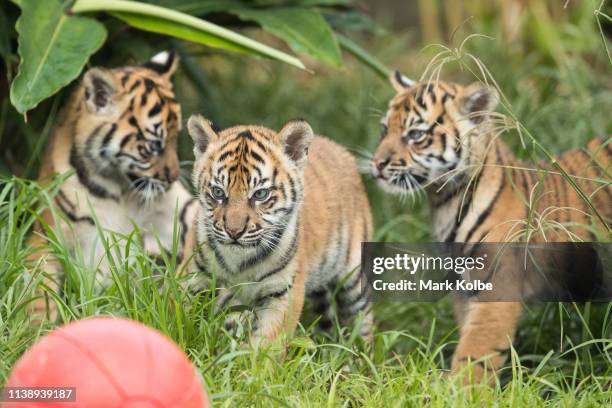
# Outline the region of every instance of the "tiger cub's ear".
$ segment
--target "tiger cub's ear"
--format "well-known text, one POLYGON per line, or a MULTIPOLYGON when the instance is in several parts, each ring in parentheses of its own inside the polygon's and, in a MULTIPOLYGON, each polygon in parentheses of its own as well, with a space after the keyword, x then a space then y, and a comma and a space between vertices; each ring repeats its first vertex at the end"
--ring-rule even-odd
POLYGON ((109 114, 114 111, 115 103, 115 97, 117 93, 118 84, 114 76, 107 70, 99 68, 92 68, 86 72, 83 78, 84 95, 87 108, 91 113, 104 114, 109 114))
POLYGON ((176 70, 178 63, 179 59, 175 51, 171 50, 165 50, 153 56, 150 60, 146 62, 143 66, 152 70, 159 74, 167 79, 171 77, 176 70))
POLYGON ((487 114, 495 110, 499 101, 499 95, 496 89, 479 82, 475 82, 464 88, 462 94, 459 99, 460 108, 463 113, 467 116, 475 123, 481 123, 487 116, 487 114))
POLYGON ((197 159, 205 152, 211 142, 217 141, 219 137, 213 126, 212 122, 206 119, 202 116, 198 114, 194 114, 189 118, 187 126, 188 127, 188 131, 194 142, 194 154, 197 159))
POLYGON ((416 82, 404 76, 397 70, 395 70, 390 74, 389 79, 393 87, 398 93, 403 91, 415 85, 416 82))
POLYGON ((313 130, 307 122, 303 120, 293 120, 289 122, 280 130, 279 135, 280 141, 286 155, 301 168, 306 160, 309 146, 314 136, 313 130))

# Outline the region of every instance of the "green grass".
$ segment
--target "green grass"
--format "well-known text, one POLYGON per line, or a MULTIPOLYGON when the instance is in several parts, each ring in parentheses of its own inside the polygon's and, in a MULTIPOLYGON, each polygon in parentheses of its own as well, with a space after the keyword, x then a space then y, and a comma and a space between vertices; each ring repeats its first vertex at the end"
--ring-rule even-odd
MULTIPOLYGON (((220 406, 419 406, 427 402, 431 406, 480 406, 494 403, 504 406, 598 406, 609 402, 612 360, 610 354, 610 305, 601 307, 572 305, 539 307, 526 313, 511 363, 500 373, 499 384, 492 388, 485 386, 466 388, 444 376, 456 338, 448 304, 376 304, 378 328, 372 348, 364 347, 349 330, 338 332, 332 338, 310 334, 308 317, 284 354, 274 350, 247 350, 223 328, 224 314, 212 314, 213 300, 208 292, 195 298, 186 293, 174 276, 177 267, 170 260, 160 268, 142 251, 134 236, 104 234, 113 272, 113 284, 100 293, 94 292, 91 272, 84 266, 85 262, 64 250, 59 236, 54 237, 54 253, 64 262, 68 276, 63 303, 60 308, 61 322, 97 315, 123 316, 143 322, 161 331, 177 342, 201 371, 213 402, 220 406), (129 247, 135 261, 129 265, 114 245, 119 242, 133 242, 129 247)), ((0 382, 4 382, 14 362, 39 336, 55 326, 48 324, 39 330, 30 325, 26 309, 35 283, 40 277, 25 273, 25 259, 31 250, 25 244, 37 205, 46 203, 51 194, 34 183, 14 179, 5 181, 0 190, 4 205, 0 210, 0 325, 0 382)))
MULTIPOLYGON (((61 312, 62 322, 94 315, 126 316, 157 328, 178 343, 202 373, 215 406, 475 406, 604 406, 612 403, 612 305, 531 305, 523 315, 512 355, 494 387, 478 386, 467 389, 445 375, 458 336, 449 303, 376 303, 375 312, 377 327, 374 344, 369 348, 354 340, 351 331, 339 332, 332 339, 310 333, 311 318, 307 317, 286 353, 244 350, 223 328, 224 315, 212 314, 213 299, 207 294, 195 299, 184 291, 174 277, 176 265, 155 266, 132 236, 108 236, 108 256, 113 259, 113 285, 96 294, 85 261, 63 249, 61 236, 54 236, 53 250, 64 263, 68 277, 61 312), (114 245, 115 240, 130 240, 135 261, 129 265, 114 245)), ((293 117, 307 118, 315 130, 341 143, 363 159, 377 144, 380 118, 393 91, 368 70, 351 63, 341 71, 318 68, 315 76, 265 62, 207 55, 188 73, 205 86, 191 87, 184 73, 178 80, 177 92, 185 116, 198 111, 224 127, 242 123, 261 124, 277 129, 293 117)), ((501 87, 521 122, 550 153, 585 145, 593 136, 606 137, 612 133, 609 108, 612 104, 612 80, 607 59, 600 48, 569 55, 562 62, 548 60, 536 50, 527 50, 485 39, 470 41, 469 51, 484 61, 501 87)), ((39 330, 29 325, 26 307, 38 278, 28 276, 25 259, 30 251, 25 242, 38 211, 48 203, 52 190, 41 190, 37 184, 6 176, 0 186, 0 384, 5 381, 15 360, 40 336, 56 326, 49 324, 39 330)), ((426 202, 401 202, 384 194, 364 175, 375 218, 377 240, 421 242, 431 239, 426 202)), ((435 50, 411 51, 409 37, 395 36, 371 45, 390 66, 400 67, 408 75, 419 77, 435 50)), ((26 142, 16 150, 17 162, 26 163, 26 174, 31 176, 38 165, 38 153, 46 132, 38 132, 55 117, 52 113, 37 129, 20 124, 26 142)), ((545 158, 531 146, 522 147, 515 131, 503 136, 519 156, 531 159, 545 158)), ((192 146, 185 132, 179 138, 186 180, 189 176, 192 146)), ((474 79, 456 64, 449 64, 443 72, 444 78, 466 82, 474 79)))

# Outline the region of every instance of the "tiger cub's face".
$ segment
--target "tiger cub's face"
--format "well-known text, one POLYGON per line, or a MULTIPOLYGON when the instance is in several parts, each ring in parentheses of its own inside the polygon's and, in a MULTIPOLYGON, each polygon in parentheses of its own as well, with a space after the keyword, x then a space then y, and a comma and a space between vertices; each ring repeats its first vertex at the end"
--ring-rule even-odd
POLYGON ((177 59, 172 51, 163 51, 141 66, 130 66, 114 69, 92 68, 84 76, 80 90, 75 126, 76 152, 80 159, 80 165, 88 167, 89 173, 100 175, 119 184, 123 191, 134 192, 147 202, 167 190, 179 176, 179 163, 176 149, 178 132, 181 126, 180 105, 175 101, 172 89, 171 77, 177 67, 177 59))
POLYGON ((188 122, 188 130, 195 143, 194 151, 196 158, 193 177, 204 211, 203 221, 208 241, 218 246, 235 249, 275 249, 286 229, 296 217, 302 200, 304 166, 306 161, 308 147, 313 137, 312 129, 305 121, 291 121, 277 133, 267 128, 251 126, 234 127, 218 132, 214 130, 209 121, 195 114, 188 122))
POLYGON ((411 193, 424 186, 439 186, 451 180, 459 180, 465 169, 469 166, 474 155, 486 141, 479 139, 479 125, 495 107, 497 103, 497 93, 483 84, 475 83, 466 87, 448 82, 434 81, 427 83, 417 83, 406 78, 396 72, 391 76, 391 81, 397 93, 390 103, 389 108, 382 122, 382 130, 381 139, 371 162, 371 171, 383 188, 392 193, 411 193))

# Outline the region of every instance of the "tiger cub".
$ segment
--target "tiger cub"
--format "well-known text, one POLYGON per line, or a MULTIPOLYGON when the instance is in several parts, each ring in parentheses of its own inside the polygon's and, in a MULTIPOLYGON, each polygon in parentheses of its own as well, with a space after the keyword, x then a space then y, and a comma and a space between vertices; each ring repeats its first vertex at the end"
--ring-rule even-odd
MULTIPOLYGON (((556 173, 550 173, 544 177, 532 170, 535 166, 518 161, 504 143, 495 134, 491 112, 497 107, 498 97, 496 91, 480 83, 467 86, 441 81, 426 83, 412 82, 397 72, 390 79, 397 93, 391 101, 383 123, 382 135, 371 162, 371 171, 386 191, 403 194, 424 191, 432 208, 434 236, 437 240, 447 242, 510 242, 525 236, 521 228, 529 218, 529 211, 536 218, 545 214, 545 208, 557 209, 546 216, 531 237, 531 241, 549 241, 595 240, 591 226, 607 231, 612 214, 610 182, 600 184, 586 179, 609 180, 609 169, 612 152, 610 144, 593 139, 586 149, 567 152, 555 159, 576 181, 606 220, 605 226, 594 216, 575 190, 556 173)), ((473 302, 468 304, 456 303, 456 317, 462 324, 459 343, 452 360, 452 371, 456 373, 470 361, 488 358, 487 362, 474 367, 474 380, 479 381, 487 369, 499 369, 506 360, 522 309, 521 304, 510 302, 473 302)))
MULTIPOLYGON (((129 66, 115 69, 93 68, 86 72, 63 109, 47 147, 39 177, 41 184, 47 184, 55 174, 72 173, 61 185, 53 201, 62 217, 56 221, 49 210, 43 213, 45 223, 62 230, 71 251, 79 247, 85 260, 92 259, 92 269, 99 269, 98 284, 104 284, 111 274, 104 258, 105 252, 97 232, 96 219, 102 229, 129 234, 135 225, 139 229, 145 250, 155 255, 160 253, 156 240, 157 236, 165 250, 171 250, 173 243, 173 222, 175 211, 179 214, 181 240, 185 237, 191 224, 189 220, 197 209, 197 202, 179 181, 179 163, 176 149, 178 133, 181 127, 181 112, 172 90, 171 76, 175 72, 178 61, 173 51, 163 51, 141 66, 129 66)), ((46 240, 40 228, 32 237, 31 244, 41 250, 33 255, 32 260, 44 259, 43 269, 50 277, 45 284, 59 292, 62 275, 57 260, 43 248, 46 240)), ((55 318, 56 304, 44 292, 33 304, 36 315, 42 317, 48 306, 49 318, 55 318)))
POLYGON ((367 291, 362 290, 362 276, 360 268, 361 243, 372 238, 372 220, 368 200, 354 159, 345 149, 326 138, 314 136, 311 127, 302 120, 288 122, 278 133, 267 128, 254 126, 240 126, 218 131, 203 117, 195 115, 188 120, 188 130, 195 143, 194 185, 199 193, 202 215, 197 222, 198 247, 194 256, 197 269, 204 274, 216 274, 217 286, 223 288, 219 298, 219 308, 233 303, 251 306, 256 318, 253 322, 252 344, 274 342, 281 334, 292 335, 301 314, 305 296, 314 301, 314 311, 324 316, 318 321, 324 330, 332 327, 330 303, 334 288, 339 286, 336 298, 340 323, 345 324, 360 314, 362 318, 360 330, 364 337, 369 337, 372 322, 367 291))

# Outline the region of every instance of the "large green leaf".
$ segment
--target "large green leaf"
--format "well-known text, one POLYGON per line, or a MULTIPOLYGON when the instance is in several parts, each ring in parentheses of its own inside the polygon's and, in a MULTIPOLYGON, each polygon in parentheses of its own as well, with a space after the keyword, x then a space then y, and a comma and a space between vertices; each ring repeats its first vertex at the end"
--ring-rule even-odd
POLYGON ((146 2, 168 8, 185 13, 193 15, 200 16, 213 12, 222 12, 227 10, 230 8, 240 8, 244 6, 243 2, 239 0, 146 0, 146 2))
POLYGON ((150 4, 126 0, 77 0, 71 9, 72 13, 97 12, 107 12, 117 16, 140 29, 168 35, 199 42, 205 45, 269 57, 303 69, 304 65, 299 59, 261 43, 212 23, 178 11, 150 4))
POLYGON ((41 101, 52 95, 77 77, 90 56, 103 44, 106 37, 106 30, 102 24, 89 18, 67 15, 58 0, 20 0, 22 13, 15 26, 19 36, 19 49, 20 63, 18 73, 11 86, 10 94, 11 102, 21 114, 33 108, 41 101))
POLYGON ((341 55, 338 42, 331 28, 320 13, 316 10, 299 7, 285 7, 283 8, 255 9, 249 9, 231 10, 243 20, 255 21, 268 31, 285 41, 295 52, 309 55, 324 62, 340 66, 341 60, 341 55))
POLYGON ((325 7, 332 6, 348 6, 351 0, 254 0, 159 0, 144 0, 148 3, 154 4, 190 14, 201 16, 207 13, 216 12, 223 12, 229 10, 257 8, 289 7, 290 6, 308 7, 321 6, 325 7))
POLYGON ((209 46, 252 55, 259 55, 255 51, 248 47, 235 43, 227 41, 222 38, 197 29, 192 28, 183 24, 135 13, 111 13, 116 17, 124 21, 134 27, 143 30, 172 36, 178 38, 203 44, 209 46))

